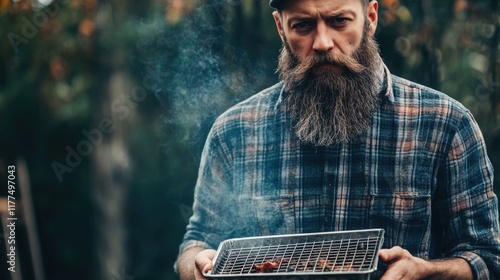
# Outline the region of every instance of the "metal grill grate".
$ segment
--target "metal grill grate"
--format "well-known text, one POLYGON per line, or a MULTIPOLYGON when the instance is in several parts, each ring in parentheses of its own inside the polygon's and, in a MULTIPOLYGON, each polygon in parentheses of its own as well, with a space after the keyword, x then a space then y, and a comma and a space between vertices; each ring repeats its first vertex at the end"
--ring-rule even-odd
POLYGON ((379 229, 372 230, 349 231, 309 234, 272 236, 268 237, 231 239, 223 242, 219 248, 214 261, 214 267, 206 276, 216 277, 221 276, 263 275, 318 274, 340 274, 369 273, 375 271, 378 258, 378 252, 383 241, 383 230, 379 229))

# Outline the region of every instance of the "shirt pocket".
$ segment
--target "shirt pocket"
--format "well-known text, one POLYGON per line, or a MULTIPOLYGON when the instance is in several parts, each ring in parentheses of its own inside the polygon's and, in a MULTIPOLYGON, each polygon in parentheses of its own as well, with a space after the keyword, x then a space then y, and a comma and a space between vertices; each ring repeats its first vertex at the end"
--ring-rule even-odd
POLYGON ((431 199, 430 195, 420 195, 416 193, 408 192, 403 193, 383 194, 372 194, 370 206, 370 223, 372 228, 381 228, 385 229, 384 248, 390 248, 394 246, 399 246, 409 251, 412 255, 420 257, 426 257, 428 251, 431 220, 431 199))
MULTIPOLYGON (((294 201, 293 195, 284 195, 276 196, 255 196, 251 198, 253 209, 254 207, 259 229, 262 235, 272 235, 293 233, 295 232, 294 201)), ((243 204, 239 207, 245 207, 243 204)))

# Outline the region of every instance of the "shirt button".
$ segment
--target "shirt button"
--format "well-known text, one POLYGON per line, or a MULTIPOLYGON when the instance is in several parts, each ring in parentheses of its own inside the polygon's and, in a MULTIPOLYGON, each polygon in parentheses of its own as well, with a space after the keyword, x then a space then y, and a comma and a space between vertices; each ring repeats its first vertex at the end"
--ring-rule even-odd
POLYGON ((327 217, 324 218, 325 222, 327 223, 331 223, 332 219, 332 218, 327 216, 327 217))

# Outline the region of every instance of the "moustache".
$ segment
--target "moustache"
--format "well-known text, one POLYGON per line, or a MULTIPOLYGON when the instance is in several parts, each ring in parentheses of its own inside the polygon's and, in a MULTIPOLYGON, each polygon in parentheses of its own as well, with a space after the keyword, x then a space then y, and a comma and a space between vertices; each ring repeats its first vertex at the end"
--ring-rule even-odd
POLYGON ((336 65, 347 69, 353 73, 358 74, 364 71, 366 67, 358 62, 355 58, 347 55, 341 54, 332 54, 318 53, 298 63, 297 67, 294 69, 296 73, 300 75, 304 75, 308 73, 313 69, 319 66, 327 64, 336 65))

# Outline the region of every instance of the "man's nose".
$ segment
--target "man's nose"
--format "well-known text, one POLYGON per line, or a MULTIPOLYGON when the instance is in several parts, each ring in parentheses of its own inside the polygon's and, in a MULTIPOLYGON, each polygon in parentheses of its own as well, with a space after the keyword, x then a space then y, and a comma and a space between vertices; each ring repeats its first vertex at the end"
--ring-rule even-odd
POLYGON ((317 28, 314 40, 313 46, 313 50, 323 53, 331 51, 334 47, 333 39, 329 36, 327 28, 323 25, 318 25, 317 28))

